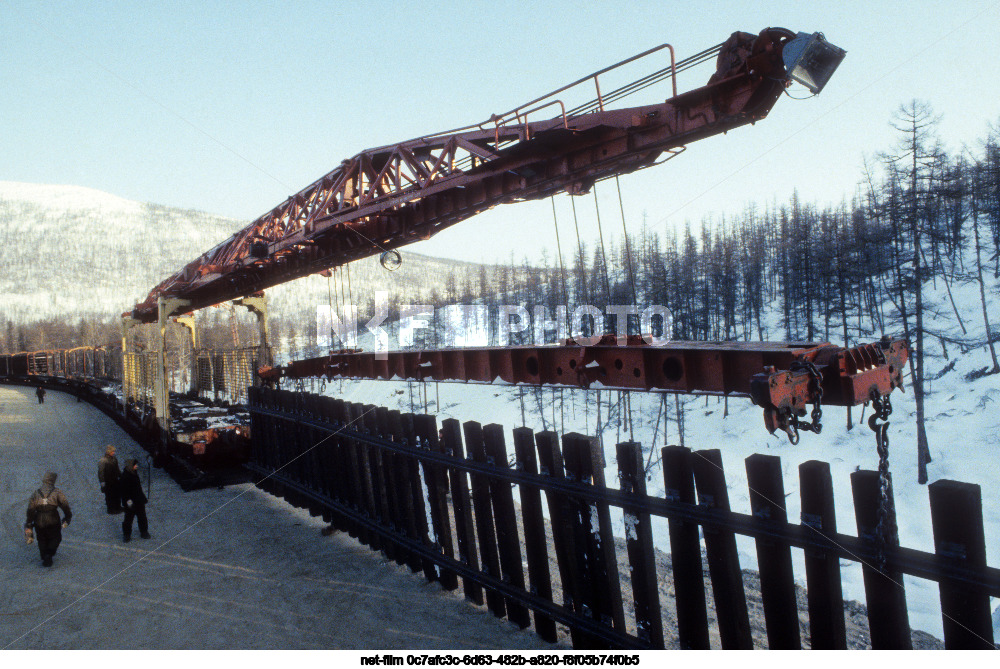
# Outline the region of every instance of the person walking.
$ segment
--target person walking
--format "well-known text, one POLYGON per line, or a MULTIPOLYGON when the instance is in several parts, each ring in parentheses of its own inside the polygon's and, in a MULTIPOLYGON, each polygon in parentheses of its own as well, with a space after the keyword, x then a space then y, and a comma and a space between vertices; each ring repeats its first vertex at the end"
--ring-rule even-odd
POLYGON ((101 490, 105 496, 108 515, 122 513, 121 500, 119 489, 119 479, 121 474, 116 455, 116 451, 114 445, 107 445, 104 457, 99 460, 98 469, 98 474, 101 490))
POLYGON ((24 528, 28 545, 37 540, 39 550, 43 566, 52 567, 52 560, 61 541, 61 530, 69 525, 72 515, 71 509, 65 494, 55 487, 57 473, 47 472, 42 479, 42 486, 33 493, 29 501, 24 528), (61 521, 59 512, 60 508, 64 514, 61 521))
POLYGON ((38 386, 36 390, 36 394, 39 404, 44 404, 44 398, 46 391, 42 386, 38 386))
POLYGON ((119 481, 121 505, 124 510, 124 518, 122 523, 123 537, 123 542, 129 542, 131 539, 133 519, 137 519, 140 536, 144 539, 150 538, 145 510, 145 506, 148 500, 143 493, 138 473, 138 460, 131 458, 126 461, 126 465, 119 481))

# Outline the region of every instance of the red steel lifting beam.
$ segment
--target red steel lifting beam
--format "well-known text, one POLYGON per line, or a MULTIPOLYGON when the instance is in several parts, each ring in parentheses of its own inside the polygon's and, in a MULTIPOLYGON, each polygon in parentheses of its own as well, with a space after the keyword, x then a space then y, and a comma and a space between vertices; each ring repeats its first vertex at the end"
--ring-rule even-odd
POLYGON ((261 378, 272 383, 284 378, 316 377, 395 380, 473 382, 720 394, 751 397, 755 404, 763 407, 768 431, 787 430, 796 417, 805 416, 808 404, 855 406, 869 401, 874 393, 881 397, 902 386, 902 370, 908 358, 906 342, 885 337, 880 342, 845 348, 826 343, 786 342, 672 342, 662 345, 646 345, 639 337, 629 337, 626 345, 616 345, 613 335, 593 345, 530 346, 381 352, 342 351, 321 357, 291 362, 285 367, 260 369, 261 378))
POLYGON ((156 286, 130 315, 141 322, 156 322, 158 297, 188 299, 192 311, 428 238, 447 227, 500 204, 543 198, 562 192, 583 194, 598 180, 648 167, 681 151, 686 144, 761 120, 767 115, 791 79, 811 81, 796 75, 803 68, 783 61, 783 50, 798 53, 802 45, 817 43, 833 53, 831 73, 844 54, 817 35, 796 35, 784 29, 769 28, 757 35, 735 32, 725 43, 662 69, 676 81, 676 72, 718 54, 716 71, 706 85, 674 96, 657 104, 610 110, 605 105, 631 90, 631 85, 602 96, 598 77, 611 67, 478 125, 363 151, 156 286), (571 86, 596 83, 598 98, 592 103, 568 112, 558 95, 571 86), (557 117, 539 121, 528 120, 557 108, 563 109, 557 117))

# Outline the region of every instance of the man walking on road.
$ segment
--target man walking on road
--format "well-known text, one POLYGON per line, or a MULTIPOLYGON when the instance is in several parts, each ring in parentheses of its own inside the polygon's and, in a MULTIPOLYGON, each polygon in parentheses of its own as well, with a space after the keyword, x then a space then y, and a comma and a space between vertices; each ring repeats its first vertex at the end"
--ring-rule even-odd
POLYGON ((107 445, 105 454, 99 461, 98 474, 101 490, 105 496, 108 515, 121 512, 119 485, 120 472, 114 445, 107 445))
POLYGON ((120 486, 121 505, 124 509, 124 517, 122 525, 124 542, 131 541, 133 518, 137 519, 141 538, 146 539, 150 538, 145 510, 147 499, 142 490, 142 486, 137 472, 138 468, 138 460, 131 458, 126 461, 126 465, 119 482, 120 486))
POLYGON ((36 394, 39 405, 44 403, 45 390, 42 386, 38 386, 36 390, 36 394))
POLYGON ((72 514, 66 495, 54 486, 57 477, 55 473, 47 472, 42 479, 43 486, 33 493, 29 501, 24 528, 27 542, 29 546, 37 537, 38 546, 43 566, 49 567, 61 541, 61 529, 68 527, 72 514), (63 518, 60 522, 59 509, 63 510, 63 518))

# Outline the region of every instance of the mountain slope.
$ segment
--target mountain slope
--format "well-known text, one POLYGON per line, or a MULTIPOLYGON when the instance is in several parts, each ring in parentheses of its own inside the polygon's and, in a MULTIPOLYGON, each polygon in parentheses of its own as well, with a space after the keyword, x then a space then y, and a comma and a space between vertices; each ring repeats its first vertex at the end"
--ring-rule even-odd
MULTIPOLYGON (((190 261, 245 226, 246 222, 196 211, 130 201, 100 191, 79 187, 0 182, 0 317, 21 324, 54 317, 72 319, 79 316, 112 316, 126 311, 148 294, 149 290, 190 261)), ((345 271, 342 292, 360 304, 376 290, 429 294, 450 270, 466 264, 404 252, 404 265, 394 273, 386 272, 375 257, 351 264, 349 286, 345 271)), ((314 320, 317 305, 339 302, 341 276, 331 280, 312 276, 268 291, 272 315, 314 320)))

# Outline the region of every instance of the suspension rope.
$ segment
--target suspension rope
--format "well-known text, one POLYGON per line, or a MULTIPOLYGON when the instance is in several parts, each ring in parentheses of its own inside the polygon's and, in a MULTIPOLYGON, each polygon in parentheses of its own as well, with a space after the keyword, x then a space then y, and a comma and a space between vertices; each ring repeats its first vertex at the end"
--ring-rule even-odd
POLYGON ((556 213, 556 209, 554 201, 554 196, 550 196, 551 205, 552 205, 553 218, 559 263, 561 274, 563 293, 563 300, 568 303, 568 297, 566 273, 561 247, 558 223, 556 213))
POLYGON ((610 285, 608 274, 609 270, 606 256, 606 252, 598 201, 595 184, 592 190, 594 196, 595 208, 598 226, 601 249, 601 254, 604 272, 604 278, 606 293, 606 306, 611 304, 610 285))
POLYGON ((328 282, 328 302, 331 313, 330 334, 330 349, 335 348, 334 341, 334 334, 332 320, 334 314, 333 309, 332 273, 332 272, 327 276, 328 282))
POLYGON ((342 266, 339 273, 340 281, 341 303, 341 308, 344 313, 345 319, 347 316, 347 312, 350 305, 349 297, 347 291, 345 272, 343 266, 342 266))
MULTIPOLYGON (((570 200, 572 208, 574 223, 578 244, 578 260, 580 267, 582 280, 586 282, 586 261, 584 254, 581 234, 580 233, 578 219, 575 204, 575 199, 571 195, 570 200)), ((585 295, 576 295, 577 300, 589 300, 589 296, 585 295)), ((597 324, 595 321, 594 329, 597 330, 597 324)), ((573 332, 569 334, 575 336, 573 332)), ((577 334, 583 334, 582 332, 577 334)))
POLYGON ((638 305, 635 277, 632 260, 631 249, 627 229, 619 177, 616 173, 615 178, 622 223, 624 242, 624 252, 626 256, 627 265, 633 301, 633 305, 638 305))
POLYGON ((603 429, 601 423, 601 393, 600 389, 597 389, 597 402, 596 429, 600 445, 603 450, 603 429))
MULTIPOLYGON (((622 391, 619 390, 618 393, 616 405, 617 412, 616 431, 616 444, 621 442, 622 423, 624 415, 621 407, 622 401, 622 391)), ((609 396, 609 421, 610 419, 611 410, 610 403, 610 394, 609 396)))
POLYGON ((667 426, 666 420, 664 399, 665 395, 661 394, 658 404, 658 410, 653 434, 650 440, 650 448, 647 456, 645 468, 647 472, 651 466, 653 454, 656 449, 656 439, 658 434, 661 417, 664 419, 664 429, 665 435, 667 426))
POLYGON ((628 419, 628 425, 629 429, 630 441, 635 442, 634 429, 633 417, 631 403, 631 391, 626 390, 626 400, 628 419))
POLYGON ((353 292, 351 284, 351 276, 350 263, 347 263, 346 266, 347 270, 347 274, 348 288, 350 300, 348 303, 350 305, 355 305, 354 301, 353 292))

